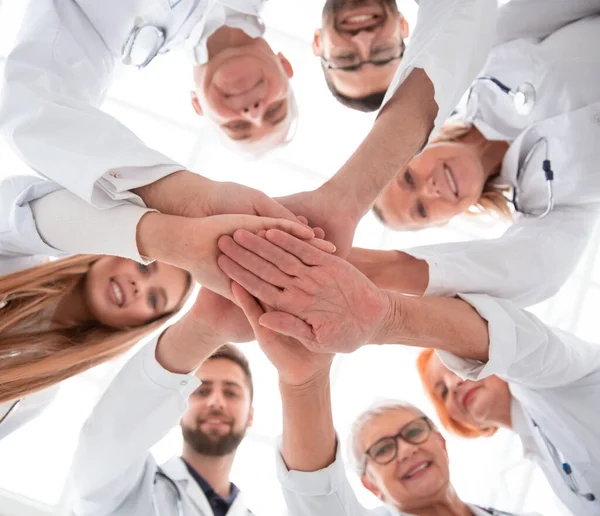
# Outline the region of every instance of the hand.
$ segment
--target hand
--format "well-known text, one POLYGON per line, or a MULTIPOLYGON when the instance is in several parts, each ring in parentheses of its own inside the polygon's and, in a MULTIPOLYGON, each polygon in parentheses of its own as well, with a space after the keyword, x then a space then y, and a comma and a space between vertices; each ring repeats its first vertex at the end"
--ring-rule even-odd
MULTIPOLYGON (((276 200, 293 212, 306 217, 310 226, 322 228, 326 239, 334 244, 337 248, 336 255, 345 258, 350 251, 356 227, 361 217, 355 206, 350 205, 338 196, 336 191, 325 185, 316 190, 308 192, 303 192, 280 198, 276 200)), ((323 238, 323 234, 318 234, 319 238, 323 238)))
POLYGON ((190 311, 193 317, 197 320, 199 324, 205 327, 207 332, 218 335, 224 343, 229 342, 249 342, 255 339, 253 330, 244 313, 241 308, 231 301, 203 287, 200 291, 196 300, 190 311))
POLYGON ((322 374, 328 374, 334 357, 334 354, 318 353, 311 352, 297 340, 274 332, 260 324, 259 320, 266 312, 253 297, 242 287, 234 282, 232 286, 232 292, 252 327, 259 345, 269 360, 277 369, 280 381, 287 385, 299 386, 307 384, 312 379, 322 374))
MULTIPOLYGON (((299 223, 286 220, 246 215, 220 215, 202 218, 193 218, 177 217, 154 212, 149 212, 143 216, 138 225, 137 238, 139 251, 144 256, 183 268, 191 272, 200 284, 215 292, 233 300, 230 288, 230 280, 219 268, 217 263, 218 249, 217 242, 220 236, 233 233, 240 227, 252 232, 274 228, 289 232, 300 238, 311 239, 314 234, 311 229, 299 223)), ((321 240, 321 245, 331 245, 321 240)))
POLYGON ((229 214, 244 214, 291 220, 297 220, 295 214, 277 202, 258 190, 232 182, 220 182, 214 181, 189 171, 183 170, 169 175, 151 184, 135 189, 134 192, 140 196, 148 207, 156 209, 162 213, 180 216, 196 218, 229 214))
POLYGON ((272 330, 299 339, 309 350, 321 352, 350 352, 371 341, 381 333, 393 311, 392 301, 386 292, 378 289, 361 273, 346 261, 321 251, 308 244, 277 230, 267 230, 266 240, 246 231, 236 231, 232 237, 224 236, 219 239, 219 249, 224 253, 217 261, 224 272, 252 295, 277 310, 259 317, 260 324, 272 330))

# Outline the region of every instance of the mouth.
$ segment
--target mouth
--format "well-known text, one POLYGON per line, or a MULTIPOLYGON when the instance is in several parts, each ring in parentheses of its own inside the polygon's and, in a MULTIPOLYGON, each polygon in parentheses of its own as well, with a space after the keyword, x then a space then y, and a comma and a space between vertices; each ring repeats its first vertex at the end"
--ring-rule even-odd
POLYGON ((353 31, 369 29, 378 25, 383 20, 383 14, 380 8, 374 6, 357 9, 353 9, 340 16, 339 21, 339 27, 344 30, 353 31))
POLYGON ((432 465, 432 461, 423 461, 416 464, 412 467, 402 476, 402 480, 408 480, 422 476, 427 469, 432 465))
POLYGON ((251 92, 260 86, 264 83, 264 77, 255 82, 249 87, 245 87, 248 85, 245 85, 240 88, 232 88, 227 92, 224 91, 223 94, 225 99, 242 96, 251 92))
POLYGON ((462 399, 462 404, 465 409, 469 408, 468 407, 472 402, 476 393, 476 392, 479 388, 480 387, 475 387, 466 392, 462 399))
POLYGON ((458 186, 451 168, 444 162, 443 167, 445 175, 449 188, 453 195, 457 198, 459 197, 459 193, 458 186))
POLYGON ((123 290, 119 283, 117 283, 112 277, 109 282, 109 295, 114 304, 120 307, 124 306, 125 299, 125 295, 123 290))

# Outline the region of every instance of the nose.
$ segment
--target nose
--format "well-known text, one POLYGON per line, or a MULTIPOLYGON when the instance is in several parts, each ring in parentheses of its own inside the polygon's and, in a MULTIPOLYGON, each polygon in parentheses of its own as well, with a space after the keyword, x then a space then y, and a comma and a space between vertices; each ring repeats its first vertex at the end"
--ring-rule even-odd
POLYGON ((350 38, 356 46, 358 50, 361 60, 365 60, 369 59, 371 47, 374 39, 376 35, 374 30, 362 30, 357 33, 350 38))
POLYGON ((396 459, 398 463, 401 463, 412 458, 412 457, 418 450, 420 446, 408 442, 398 438, 397 447, 398 445, 397 457, 396 459))
POLYGON ((432 174, 429 179, 423 184, 422 192, 422 196, 425 197, 435 199, 440 197, 441 195, 440 191, 434 176, 432 174))
POLYGON ((241 110, 240 115, 245 119, 255 124, 259 124, 262 119, 264 112, 264 108, 265 104, 263 100, 255 100, 245 105, 241 110))
POLYGON ((207 403, 210 409, 217 410, 215 409, 222 410, 224 407, 224 398, 222 394, 219 389, 214 389, 211 393, 207 403))

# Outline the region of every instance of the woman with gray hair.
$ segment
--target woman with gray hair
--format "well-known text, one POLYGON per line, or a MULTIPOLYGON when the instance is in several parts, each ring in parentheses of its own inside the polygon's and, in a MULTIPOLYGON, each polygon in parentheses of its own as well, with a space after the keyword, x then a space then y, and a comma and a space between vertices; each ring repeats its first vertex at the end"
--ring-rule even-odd
POLYGON ((424 516, 435 515, 458 516, 482 516, 511 514, 491 508, 482 508, 467 504, 458 497, 450 481, 448 457, 444 438, 421 410, 403 401, 385 401, 377 403, 362 414, 353 425, 351 442, 352 456, 363 485, 384 503, 374 510, 365 509, 358 501, 347 479, 333 423, 329 379, 334 354, 311 352, 297 340, 273 332, 260 324, 259 319, 265 312, 253 297, 237 283, 232 283, 232 290, 249 321, 261 348, 278 371, 283 410, 283 430, 277 460, 277 469, 290 516, 424 516))

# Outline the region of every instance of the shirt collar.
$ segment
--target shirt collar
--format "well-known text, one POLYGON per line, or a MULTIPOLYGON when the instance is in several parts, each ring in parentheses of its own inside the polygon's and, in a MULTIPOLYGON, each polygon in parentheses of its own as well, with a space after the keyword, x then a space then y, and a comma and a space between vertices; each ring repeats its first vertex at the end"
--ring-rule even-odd
POLYGON ((182 458, 183 462, 187 468, 190 474, 198 484, 204 493, 207 499, 216 498, 229 506, 231 506, 240 491, 238 487, 231 482, 230 485, 230 494, 226 499, 217 494, 209 483, 190 465, 182 458))

